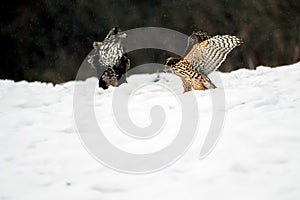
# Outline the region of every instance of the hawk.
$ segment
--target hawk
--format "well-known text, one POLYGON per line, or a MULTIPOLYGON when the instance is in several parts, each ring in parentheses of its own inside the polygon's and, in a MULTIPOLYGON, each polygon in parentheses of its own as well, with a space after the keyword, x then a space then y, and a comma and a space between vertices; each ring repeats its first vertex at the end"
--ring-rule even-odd
POLYGON ((179 57, 179 58, 170 57, 166 60, 165 65, 170 68, 173 73, 181 77, 184 89, 184 93, 192 90, 192 88, 196 90, 203 90, 216 88, 207 75, 218 69, 224 61, 226 57, 233 49, 241 44, 241 39, 235 36, 227 35, 217 35, 212 37, 208 35, 208 33, 204 31, 200 31, 194 33, 189 37, 188 42, 187 54, 183 58, 179 57), (192 47, 190 48, 190 43, 192 43, 192 47))
POLYGON ((126 81, 121 82, 121 77, 129 70, 130 66, 130 60, 125 52, 124 48, 121 43, 122 39, 127 37, 126 33, 122 32, 116 27, 113 27, 109 32, 105 38, 104 41, 100 42, 95 41, 93 44, 94 49, 91 54, 88 58, 88 63, 90 63, 92 67, 96 70, 99 81, 99 86, 105 90, 110 86, 118 86, 126 81))

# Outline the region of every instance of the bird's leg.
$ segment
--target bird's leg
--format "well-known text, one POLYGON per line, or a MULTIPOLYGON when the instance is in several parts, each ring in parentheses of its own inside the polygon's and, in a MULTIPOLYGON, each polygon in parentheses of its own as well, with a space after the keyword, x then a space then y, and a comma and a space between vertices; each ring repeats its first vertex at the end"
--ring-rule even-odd
POLYGON ((183 93, 191 91, 192 89, 191 85, 183 78, 182 79, 182 84, 184 89, 183 93))

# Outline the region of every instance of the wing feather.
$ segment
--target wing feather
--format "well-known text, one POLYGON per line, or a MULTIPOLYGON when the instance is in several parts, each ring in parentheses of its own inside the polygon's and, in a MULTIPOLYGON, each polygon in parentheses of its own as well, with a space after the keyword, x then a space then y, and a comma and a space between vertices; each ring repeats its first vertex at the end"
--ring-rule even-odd
POLYGON ((192 65, 196 70, 207 75, 218 69, 222 63, 223 63, 226 58, 226 57, 233 49, 241 44, 241 39, 235 36, 225 35, 218 35, 209 39, 197 44, 195 44, 191 50, 185 57, 192 65))

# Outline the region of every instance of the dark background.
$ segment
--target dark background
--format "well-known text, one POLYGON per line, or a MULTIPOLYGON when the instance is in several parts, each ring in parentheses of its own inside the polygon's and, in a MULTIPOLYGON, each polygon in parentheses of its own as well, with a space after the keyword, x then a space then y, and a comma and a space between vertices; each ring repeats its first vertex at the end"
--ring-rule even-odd
MULTIPOLYGON (((189 35, 193 31, 201 29, 208 31, 213 35, 218 34, 233 34, 242 37, 244 41, 243 46, 233 52, 221 67, 221 71, 230 71, 240 68, 248 68, 253 69, 259 65, 275 66, 294 63, 300 60, 300 4, 298 0, 200 0, 183 0, 177 1, 167 0, 163 1, 153 0, 149 1, 131 0, 110 1, 106 0, 42 0, 14 1, 1 1, 1 56, 0 79, 51 81, 57 83, 74 79, 78 68, 86 56, 92 49, 93 40, 102 41, 110 28, 118 25, 122 30, 126 30, 139 27, 163 27, 173 29, 189 35)), ((155 56, 150 56, 150 62, 158 62, 155 56)), ((154 52, 148 51, 149 55, 154 52)))

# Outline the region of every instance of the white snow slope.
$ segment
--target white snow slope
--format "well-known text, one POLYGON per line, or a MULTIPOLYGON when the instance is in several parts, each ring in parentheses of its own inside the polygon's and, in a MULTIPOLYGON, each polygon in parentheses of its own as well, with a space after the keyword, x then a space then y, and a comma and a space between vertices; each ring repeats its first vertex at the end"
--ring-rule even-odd
MULTIPOLYGON (((204 160, 197 159, 209 125, 211 116, 211 104, 210 93, 205 91, 194 91, 200 104, 197 112, 201 113, 201 122, 198 136, 192 146, 182 158, 170 167, 156 173, 143 175, 132 175, 119 173, 101 165, 84 149, 76 132, 73 116, 73 97, 74 81, 54 86, 50 84, 36 82, 30 83, 24 81, 16 82, 5 80, 0 80, 0 200, 68 199, 73 200, 90 200, 94 199, 111 200, 139 200, 168 199, 172 200, 193 199, 218 200, 222 199, 239 200, 300 200, 300 62, 296 64, 277 68, 259 67, 254 71, 243 69, 228 73, 219 73, 223 82, 226 98, 226 115, 221 138, 212 153, 204 160)), ((107 136, 112 143, 129 152, 149 153, 162 148, 175 137, 180 107, 173 96, 156 83, 151 82, 157 75, 136 75, 129 77, 129 82, 137 84, 141 81, 149 80, 149 84, 135 93, 129 106, 129 113, 135 123, 143 127, 149 123, 149 108, 158 102, 166 108, 167 122, 162 135, 147 141, 140 141, 128 138, 119 132, 114 122, 110 105, 114 88, 110 88, 104 92, 98 88, 95 95, 95 110, 107 136)), ((163 80, 168 79, 167 83, 181 92, 181 84, 178 77, 162 73, 163 80)), ((85 81, 97 84, 96 78, 91 78, 85 81)))

